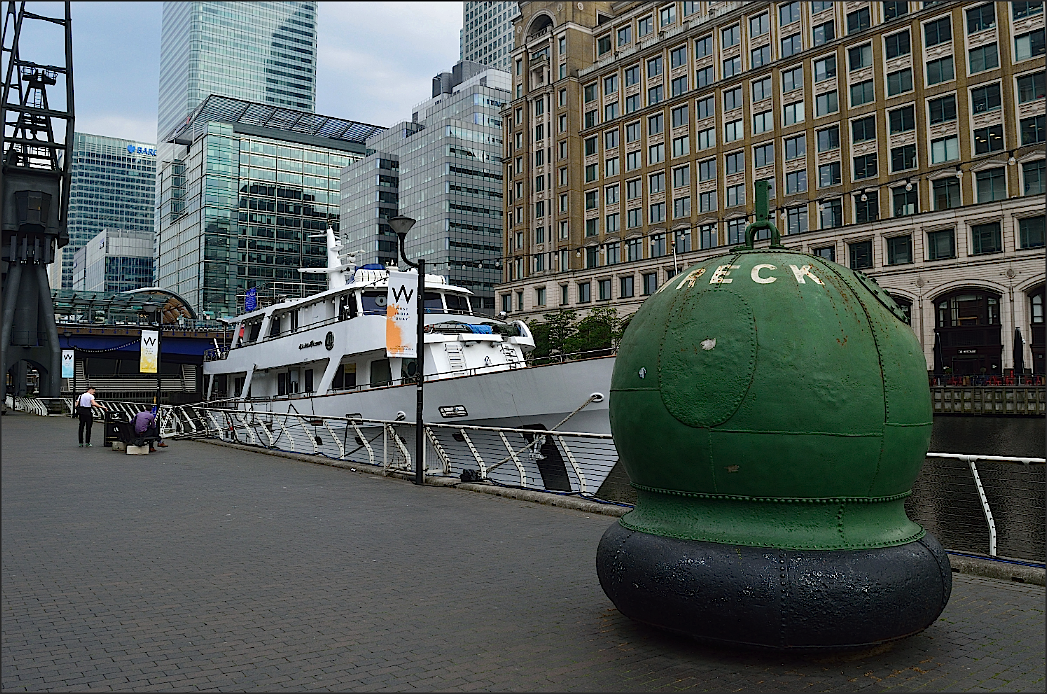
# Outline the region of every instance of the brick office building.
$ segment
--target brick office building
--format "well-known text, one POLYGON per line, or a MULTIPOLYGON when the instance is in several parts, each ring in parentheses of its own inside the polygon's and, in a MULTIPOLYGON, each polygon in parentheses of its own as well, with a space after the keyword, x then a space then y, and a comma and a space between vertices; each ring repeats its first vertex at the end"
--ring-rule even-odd
POLYGON ((824 256, 871 275, 908 311, 931 367, 936 332, 940 336, 945 364, 959 373, 1000 372, 1014 364, 1015 327, 1022 333, 1024 366, 1044 372, 1044 207, 1045 177, 1044 18, 1043 3, 881 2, 614 2, 578 3, 522 2, 514 27, 512 100, 505 110, 506 223, 503 284, 496 289, 499 309, 528 319, 561 308, 587 309, 605 303, 628 315, 675 272, 738 243, 754 209, 753 182, 766 178, 772 187, 771 206, 785 246, 824 256))

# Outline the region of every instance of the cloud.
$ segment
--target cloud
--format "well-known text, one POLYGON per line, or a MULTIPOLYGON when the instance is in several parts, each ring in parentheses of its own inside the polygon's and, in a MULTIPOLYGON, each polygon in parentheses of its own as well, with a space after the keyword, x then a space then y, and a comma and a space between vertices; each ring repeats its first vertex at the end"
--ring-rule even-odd
POLYGON ((459 33, 462 23, 462 3, 399 3, 395 2, 349 3, 320 2, 318 6, 318 58, 317 113, 386 126, 410 119, 412 108, 430 97, 432 76, 451 68, 459 60, 459 33))

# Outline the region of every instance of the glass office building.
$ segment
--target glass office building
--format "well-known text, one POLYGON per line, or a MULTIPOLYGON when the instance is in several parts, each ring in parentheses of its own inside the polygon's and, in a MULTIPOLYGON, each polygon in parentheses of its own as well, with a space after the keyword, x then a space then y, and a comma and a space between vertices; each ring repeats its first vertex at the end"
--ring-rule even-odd
POLYGON ((339 170, 364 156, 366 138, 382 130, 376 126, 212 95, 191 114, 186 125, 174 132, 165 146, 171 153, 160 161, 158 177, 156 285, 174 291, 206 315, 231 316, 243 310, 246 289, 257 287, 262 305, 288 297, 306 296, 326 288, 326 276, 297 273, 300 267, 322 267, 327 263, 324 233, 328 225, 339 230, 339 170))
POLYGON ((154 240, 152 231, 103 230, 75 253, 73 259, 73 274, 72 289, 78 291, 123 292, 152 286, 154 240))
MULTIPOLYGON (((55 270, 61 267, 60 287, 68 289, 73 286, 73 260, 76 252, 105 229, 119 229, 129 232, 154 233, 156 146, 135 141, 76 132, 73 145, 68 225, 70 243, 61 250, 61 263, 56 262, 55 270)), ((53 286, 60 283, 56 275, 52 282, 53 286)))
POLYGON ((512 20, 520 14, 518 2, 500 1, 490 2, 469 0, 463 3, 463 28, 460 34, 460 59, 464 61, 474 61, 502 71, 509 71, 510 55, 513 49, 513 31, 512 20))
POLYGON ((472 305, 494 310, 493 284, 500 278, 502 219, 502 142, 500 110, 509 98, 509 74, 464 61, 433 79, 433 97, 415 108, 412 121, 399 124, 368 139, 367 146, 372 153, 343 172, 341 206, 344 245, 357 253, 357 263, 398 264, 397 240, 386 220, 399 213, 416 219, 416 225, 408 235, 406 250, 409 258, 425 257, 428 273, 445 275, 450 283, 467 288, 483 300, 472 305))
POLYGON ((313 111, 315 106, 316 62, 316 2, 165 2, 163 8, 160 55, 160 74, 158 120, 158 138, 162 143, 208 95, 214 94, 296 110, 313 111))

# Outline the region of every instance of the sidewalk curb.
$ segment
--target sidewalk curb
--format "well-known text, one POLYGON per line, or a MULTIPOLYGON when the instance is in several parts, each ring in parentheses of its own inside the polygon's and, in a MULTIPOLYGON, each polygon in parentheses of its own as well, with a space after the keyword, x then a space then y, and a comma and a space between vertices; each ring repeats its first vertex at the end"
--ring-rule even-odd
MULTIPOLYGON (((442 477, 427 476, 426 481, 427 486, 453 488, 492 495, 616 518, 624 516, 632 507, 603 504, 572 496, 479 483, 465 483, 453 477, 442 477)), ((1047 584, 1047 572, 1043 569, 998 561, 956 555, 949 553, 952 572, 1040 586, 1047 584)), ((192 439, 200 442, 349 470, 354 472, 413 481, 413 473, 397 471, 386 471, 379 467, 365 464, 344 462, 322 456, 281 451, 211 439, 192 439)))

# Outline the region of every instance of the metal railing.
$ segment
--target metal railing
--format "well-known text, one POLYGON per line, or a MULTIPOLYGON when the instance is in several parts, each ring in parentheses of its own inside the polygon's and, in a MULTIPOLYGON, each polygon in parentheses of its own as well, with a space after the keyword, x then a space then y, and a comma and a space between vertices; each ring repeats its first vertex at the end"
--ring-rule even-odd
MULTIPOLYGON (((933 533, 950 550, 1043 561, 1045 551, 1044 526, 1047 459, 1036 457, 977 455, 931 452, 905 504, 910 517, 933 533)), ((568 494, 628 506, 624 499, 601 498, 600 488, 618 462, 618 454, 611 435, 551 430, 506 428, 462 424, 426 423, 423 469, 428 476, 450 476, 527 489, 568 494)), ((160 434, 165 438, 207 438, 286 452, 322 456, 347 464, 380 468, 384 473, 413 471, 415 424, 410 422, 257 411, 250 402, 238 409, 207 404, 160 407, 160 434)), ((73 398, 7 397, 9 408, 39 415, 72 415, 73 398)), ((132 417, 152 404, 115 401, 98 401, 111 409, 132 417)), ((104 412, 95 407, 95 418, 104 419, 104 412)))

